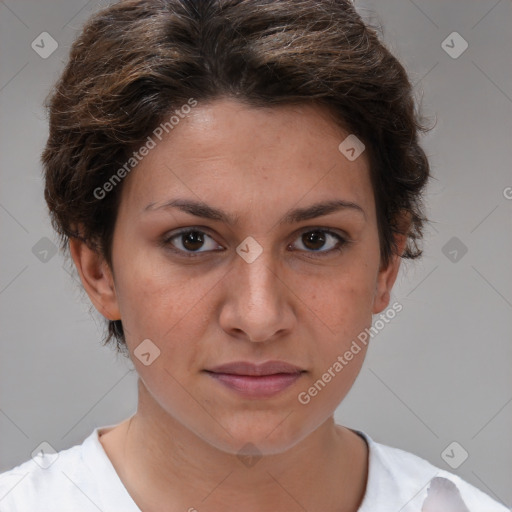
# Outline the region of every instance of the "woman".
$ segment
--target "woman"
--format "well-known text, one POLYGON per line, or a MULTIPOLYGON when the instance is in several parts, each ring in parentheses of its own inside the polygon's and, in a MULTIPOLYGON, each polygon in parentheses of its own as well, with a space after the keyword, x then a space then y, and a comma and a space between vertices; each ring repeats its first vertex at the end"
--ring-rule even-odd
POLYGON ((417 258, 425 218, 421 198, 429 176, 429 163, 418 142, 419 123, 406 71, 364 24, 349 1, 311 0, 137 0, 120 2, 92 16, 72 48, 70 60, 49 100, 50 135, 42 157, 46 181, 45 196, 55 229, 74 263, 89 299, 108 322, 107 342, 114 340, 119 351, 131 358, 139 376, 137 413, 120 424, 96 429, 83 443, 55 455, 44 454, 0 475, 1 510, 204 511, 423 511, 496 511, 507 510, 467 482, 407 452, 376 443, 367 434, 335 424, 333 414, 354 383, 365 357, 373 314, 388 322, 402 307, 389 302, 402 258, 417 258))

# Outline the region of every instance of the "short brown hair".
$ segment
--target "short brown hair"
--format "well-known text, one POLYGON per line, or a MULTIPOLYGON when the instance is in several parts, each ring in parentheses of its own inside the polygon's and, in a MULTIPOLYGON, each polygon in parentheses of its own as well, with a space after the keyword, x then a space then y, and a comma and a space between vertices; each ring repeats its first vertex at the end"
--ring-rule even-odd
MULTIPOLYGON (((402 65, 379 40, 377 30, 365 24, 349 0, 127 0, 112 5, 91 16, 72 46, 69 61, 45 104, 49 117, 49 136, 42 158, 45 175, 45 196, 53 225, 60 237, 62 251, 68 250, 69 237, 79 237, 101 252, 112 269, 111 247, 122 183, 100 200, 92 192, 103 185, 171 112, 193 98, 205 102, 229 96, 255 107, 308 102, 326 106, 336 122, 363 141, 368 155, 377 213, 381 260, 386 266, 396 248, 394 234, 403 232, 398 222, 400 213, 407 213, 411 220, 407 245, 402 257, 414 259, 423 253, 418 246, 425 218, 421 196, 429 176, 429 162, 418 141, 418 133, 430 130, 421 124, 414 99, 412 86, 402 65)), ((114 337, 119 351, 126 351, 122 322, 109 320, 105 344, 114 337)))

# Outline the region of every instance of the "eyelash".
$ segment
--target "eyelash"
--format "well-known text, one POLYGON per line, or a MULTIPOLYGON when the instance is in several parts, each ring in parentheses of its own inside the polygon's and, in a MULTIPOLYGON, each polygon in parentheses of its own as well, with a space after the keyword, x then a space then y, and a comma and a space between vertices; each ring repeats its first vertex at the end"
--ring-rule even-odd
MULTIPOLYGON (((172 245, 172 240, 181 236, 191 233, 201 233, 213 239, 208 233, 198 228, 192 228, 187 228, 164 237, 161 242, 162 246, 181 256, 193 258, 199 257, 203 254, 207 254, 213 251, 205 251, 187 252, 177 248, 172 245)), ((335 247, 326 251, 304 251, 310 255, 311 253, 313 258, 321 258, 337 252, 341 252, 345 247, 351 243, 350 239, 343 237, 339 234, 329 229, 317 227, 319 228, 309 228, 299 233, 299 237, 305 234, 318 232, 325 233, 334 237, 338 240, 338 245, 335 247)))

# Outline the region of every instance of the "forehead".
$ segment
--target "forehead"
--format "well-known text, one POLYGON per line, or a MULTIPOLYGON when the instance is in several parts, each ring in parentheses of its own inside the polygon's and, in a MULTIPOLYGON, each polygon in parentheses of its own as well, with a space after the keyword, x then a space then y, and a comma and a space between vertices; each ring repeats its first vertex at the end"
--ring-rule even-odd
POLYGON ((354 160, 350 161, 338 147, 351 133, 336 124, 325 108, 311 105, 289 105, 258 109, 228 98, 194 106, 193 110, 159 140, 154 137, 156 144, 125 179, 122 203, 140 211, 150 203, 164 202, 177 194, 218 205, 229 198, 231 204, 265 207, 282 203, 288 206, 302 201, 310 203, 320 199, 343 199, 364 205, 371 211, 373 200, 367 156, 364 151, 354 160))

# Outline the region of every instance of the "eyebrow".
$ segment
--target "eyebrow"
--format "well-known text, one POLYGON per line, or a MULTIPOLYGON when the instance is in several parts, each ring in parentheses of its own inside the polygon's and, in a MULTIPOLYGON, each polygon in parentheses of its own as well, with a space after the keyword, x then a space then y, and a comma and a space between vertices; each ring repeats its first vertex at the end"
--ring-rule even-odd
MULTIPOLYGON (((359 212, 366 220, 366 214, 363 208, 359 205, 353 202, 339 199, 316 203, 307 207, 290 209, 279 222, 279 225, 296 223, 344 210, 359 212)), ((153 202, 148 204, 143 210, 143 212, 172 208, 178 208, 185 212, 195 216, 212 220, 222 221, 232 226, 238 223, 239 216, 235 216, 209 205, 204 202, 178 198, 167 201, 158 206, 153 202)))

